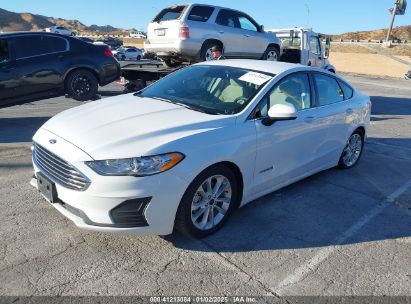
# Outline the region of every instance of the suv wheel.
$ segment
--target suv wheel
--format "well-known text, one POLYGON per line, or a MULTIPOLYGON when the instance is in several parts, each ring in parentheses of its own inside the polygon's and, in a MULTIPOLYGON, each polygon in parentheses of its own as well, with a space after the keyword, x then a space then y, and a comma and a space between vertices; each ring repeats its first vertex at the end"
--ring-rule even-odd
POLYGON ((211 49, 215 46, 216 46, 216 43, 211 42, 208 42, 204 43, 201 49, 200 54, 200 61, 207 61, 214 60, 211 49))
POLYGON ((167 58, 169 59, 163 59, 163 63, 166 67, 171 68, 177 67, 181 65, 183 63, 180 61, 176 60, 172 58, 167 58))
POLYGON ((271 47, 268 47, 263 56, 263 59, 269 61, 279 61, 280 54, 279 53, 278 49, 275 47, 269 46, 271 47))
POLYGON ((239 187, 234 173, 228 168, 222 165, 217 165, 207 169, 197 176, 187 189, 181 201, 177 212, 175 224, 177 229, 184 234, 196 237, 204 237, 213 233, 221 228, 237 205, 239 197, 239 187))
POLYGON ((78 69, 80 70, 76 70, 69 75, 66 81, 66 93, 71 97, 76 100, 81 101, 85 101, 90 100, 94 98, 97 92, 98 88, 98 83, 97 79, 94 74, 87 70, 83 69, 78 69))

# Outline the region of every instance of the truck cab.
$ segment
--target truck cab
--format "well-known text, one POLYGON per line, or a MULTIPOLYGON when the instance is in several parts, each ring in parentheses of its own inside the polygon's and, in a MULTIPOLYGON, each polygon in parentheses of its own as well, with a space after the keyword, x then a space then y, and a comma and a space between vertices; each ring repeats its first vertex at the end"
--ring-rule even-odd
POLYGON ((325 47, 323 47, 323 40, 320 34, 316 33, 309 29, 297 28, 292 28, 288 29, 272 29, 267 31, 274 33, 281 40, 282 52, 280 59, 280 61, 300 64, 310 66, 319 67, 335 73, 336 71, 335 67, 329 63, 328 59, 330 48, 330 40, 326 39, 325 47))

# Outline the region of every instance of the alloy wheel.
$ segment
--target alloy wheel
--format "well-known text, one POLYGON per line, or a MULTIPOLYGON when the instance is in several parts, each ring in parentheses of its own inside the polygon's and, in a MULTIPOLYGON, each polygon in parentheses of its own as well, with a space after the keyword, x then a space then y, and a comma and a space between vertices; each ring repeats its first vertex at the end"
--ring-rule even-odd
POLYGON ((363 140, 360 134, 356 133, 354 133, 349 139, 343 151, 342 160, 345 166, 350 167, 352 167, 358 160, 361 154, 363 146, 363 140))
POLYGON ((203 231, 212 229, 224 219, 228 212, 232 199, 232 187, 228 179, 222 175, 215 175, 206 179, 197 190, 191 204, 191 220, 195 227, 203 231))
POLYGON ((268 52, 266 58, 267 61, 278 61, 278 59, 277 52, 276 52, 272 50, 268 52))
POLYGON ((91 91, 92 87, 92 83, 90 79, 84 75, 77 75, 73 80, 72 85, 72 89, 74 93, 78 96, 82 96, 87 94, 91 91))

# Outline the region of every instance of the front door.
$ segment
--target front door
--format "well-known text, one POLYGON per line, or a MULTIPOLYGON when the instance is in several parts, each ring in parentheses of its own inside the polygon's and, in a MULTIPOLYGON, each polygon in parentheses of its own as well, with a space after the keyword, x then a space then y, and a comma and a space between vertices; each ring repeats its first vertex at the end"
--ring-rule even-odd
POLYGON ((309 65, 317 67, 322 67, 323 65, 323 61, 322 50, 321 41, 318 36, 309 36, 309 65))
POLYGON ((270 192, 270 189, 289 183, 294 179, 306 175, 315 169, 315 154, 326 139, 326 128, 316 120, 316 108, 312 107, 313 101, 313 95, 308 74, 304 73, 297 73, 289 75, 279 81, 260 103, 256 111, 257 151, 254 179, 255 193, 258 194, 270 192), (260 118, 267 116, 268 109, 275 104, 285 104, 292 105, 299 111, 296 120, 274 122, 271 126, 264 126, 260 118))

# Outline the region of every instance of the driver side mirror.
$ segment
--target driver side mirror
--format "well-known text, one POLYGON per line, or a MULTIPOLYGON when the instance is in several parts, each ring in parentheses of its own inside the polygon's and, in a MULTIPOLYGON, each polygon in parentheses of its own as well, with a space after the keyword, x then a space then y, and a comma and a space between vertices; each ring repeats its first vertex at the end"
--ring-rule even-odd
POLYGON ((296 108, 292 105, 291 104, 287 105, 283 104, 275 104, 269 109, 268 113, 268 117, 264 118, 262 121, 263 125, 267 126, 271 126, 275 121, 294 120, 297 118, 297 112, 296 108))
POLYGON ((260 25, 260 30, 259 28, 260 32, 264 32, 264 25, 260 25))

